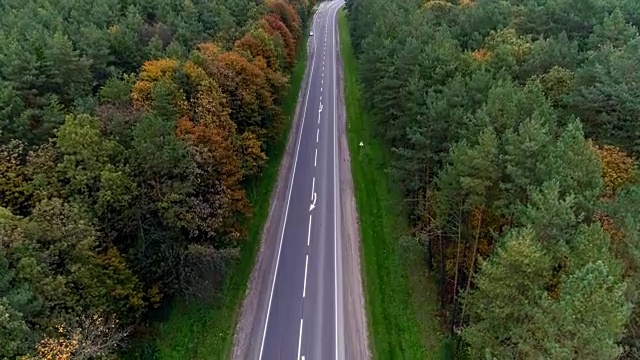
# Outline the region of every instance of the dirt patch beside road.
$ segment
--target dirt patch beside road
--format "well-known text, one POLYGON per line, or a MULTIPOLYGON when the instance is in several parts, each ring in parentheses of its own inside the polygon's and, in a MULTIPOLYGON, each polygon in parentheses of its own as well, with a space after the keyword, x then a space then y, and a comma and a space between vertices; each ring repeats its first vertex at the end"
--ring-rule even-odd
POLYGON ((353 182, 351 171, 350 155, 347 137, 347 123, 344 90, 344 70, 340 48, 340 37, 337 36, 338 60, 337 72, 338 82, 337 90, 338 99, 337 120, 338 126, 340 190, 342 221, 342 242, 341 246, 343 267, 344 323, 344 330, 345 338, 350 340, 345 342, 345 359, 370 359, 371 355, 368 343, 368 338, 360 260, 360 239, 359 226, 353 182))

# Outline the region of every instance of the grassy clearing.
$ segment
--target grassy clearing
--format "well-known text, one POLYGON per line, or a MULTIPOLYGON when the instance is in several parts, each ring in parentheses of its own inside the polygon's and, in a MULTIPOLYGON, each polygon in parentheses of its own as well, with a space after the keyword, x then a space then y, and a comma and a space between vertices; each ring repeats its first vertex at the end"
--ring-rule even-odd
POLYGON ((415 271, 423 268, 421 246, 410 240, 402 240, 400 235, 408 233, 399 193, 391 188, 385 171, 388 166, 388 150, 372 135, 372 122, 368 113, 363 110, 357 76, 357 65, 353 54, 346 15, 343 9, 339 15, 340 42, 345 74, 345 94, 348 128, 347 134, 351 157, 351 164, 360 223, 365 300, 367 309, 371 349, 375 358, 386 359, 439 359, 442 340, 436 315, 436 288, 433 280, 423 271, 415 271))
MULTIPOLYGON (((170 310, 167 319, 157 325, 156 341, 159 359, 221 359, 228 358, 231 351, 236 321, 241 304, 244 297, 262 234, 263 226, 268 215, 270 197, 276 182, 280 163, 285 149, 295 110, 299 91, 305 71, 307 55, 306 46, 302 45, 298 53, 296 66, 291 76, 291 86, 283 105, 286 118, 286 124, 282 136, 268 153, 269 161, 260 179, 248 187, 248 194, 254 210, 254 214, 248 226, 248 239, 241 250, 241 258, 231 271, 225 284, 214 301, 204 302, 178 303, 170 310)), ((306 35, 302 40, 301 44, 306 44, 306 35)))

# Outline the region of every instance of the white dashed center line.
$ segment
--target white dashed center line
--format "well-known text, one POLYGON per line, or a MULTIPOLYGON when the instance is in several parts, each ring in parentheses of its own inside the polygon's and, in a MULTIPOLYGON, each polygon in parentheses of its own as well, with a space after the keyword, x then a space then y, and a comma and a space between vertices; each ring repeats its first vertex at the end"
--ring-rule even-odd
POLYGON ((305 298, 306 292, 306 286, 307 276, 308 258, 308 253, 306 257, 305 268, 304 284, 303 287, 303 298, 305 298))
POLYGON ((298 352, 298 356, 297 359, 300 359, 301 340, 302 336, 303 324, 303 319, 301 319, 300 327, 299 338, 298 352))

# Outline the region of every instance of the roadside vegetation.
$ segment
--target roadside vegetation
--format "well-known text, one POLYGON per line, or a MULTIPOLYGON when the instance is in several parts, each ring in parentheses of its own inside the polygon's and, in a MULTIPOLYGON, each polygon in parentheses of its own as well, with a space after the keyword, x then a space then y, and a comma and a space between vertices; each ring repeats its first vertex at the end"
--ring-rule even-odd
POLYGON ((128 352, 131 358, 223 358, 229 350, 236 318, 256 252, 306 61, 304 28, 314 5, 306 0, 235 1, 195 0, 31 0, 0 2, 0 320, 0 358, 47 359, 114 358, 128 344, 139 344, 128 352))
POLYGON ((358 69, 351 42, 346 14, 343 9, 338 15, 341 52, 344 68, 344 79, 347 122, 347 133, 360 227, 365 298, 367 310, 371 349, 376 358, 387 359, 438 359, 438 353, 431 351, 440 347, 441 339, 435 304, 435 287, 432 278, 425 269, 416 273, 415 268, 422 268, 421 245, 409 236, 409 231, 401 201, 401 193, 394 189, 385 170, 390 166, 389 150, 372 132, 373 121, 364 107, 358 78, 358 69))
MULTIPOLYGON (((296 63, 291 76, 291 85, 283 103, 286 118, 284 131, 281 136, 267 152, 268 160, 262 175, 247 186, 248 197, 253 207, 253 216, 248 223, 248 241, 240 246, 240 261, 230 269, 226 282, 212 301, 204 299, 188 302, 180 301, 174 306, 167 319, 158 323, 158 337, 151 339, 159 348, 159 359, 220 359, 227 358, 231 352, 235 327, 240 308, 245 295, 251 273, 260 245, 264 225, 268 215, 271 194, 276 183, 281 160, 286 146, 294 115, 300 89, 306 67, 307 46, 299 46, 296 63)), ((302 44, 306 44, 307 36, 304 32, 302 44)))
POLYGON ((351 151, 362 227, 366 293, 373 348, 377 358, 415 358, 437 355, 439 344, 417 326, 419 317, 409 317, 408 294, 420 294, 420 284, 410 282, 411 290, 404 289, 408 274, 394 270, 394 260, 410 267, 409 276, 436 275, 436 291, 421 295, 425 314, 437 306, 442 332, 447 335, 445 356, 456 359, 536 359, 636 359, 640 354, 640 309, 637 289, 640 284, 640 192, 636 160, 640 152, 637 116, 640 108, 640 36, 640 2, 628 0, 453 0, 449 1, 399 0, 347 0, 350 33, 357 66, 344 50, 351 151), (415 253, 395 257, 396 248, 415 253), (387 192, 385 182, 400 194, 396 197, 387 192), (417 342, 428 348, 416 353, 417 342))

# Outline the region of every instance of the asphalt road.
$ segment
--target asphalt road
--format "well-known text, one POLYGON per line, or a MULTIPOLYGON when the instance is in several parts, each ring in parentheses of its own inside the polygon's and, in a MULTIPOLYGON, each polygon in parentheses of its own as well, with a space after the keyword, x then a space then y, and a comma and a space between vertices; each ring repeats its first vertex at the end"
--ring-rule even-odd
POLYGON ((342 265, 336 249, 340 249, 340 220, 337 153, 337 53, 338 49, 337 10, 343 4, 342 0, 333 0, 320 4, 314 17, 309 46, 308 86, 306 96, 303 100, 302 124, 296 146, 286 202, 284 204, 284 217, 279 233, 280 237, 275 256, 274 277, 268 277, 271 282, 259 296, 268 296, 264 324, 254 323, 254 335, 256 326, 262 328, 258 359, 343 359, 344 349, 342 302, 342 265))

